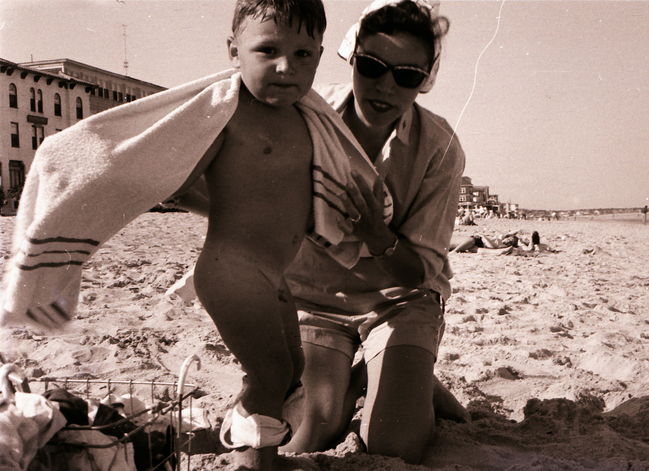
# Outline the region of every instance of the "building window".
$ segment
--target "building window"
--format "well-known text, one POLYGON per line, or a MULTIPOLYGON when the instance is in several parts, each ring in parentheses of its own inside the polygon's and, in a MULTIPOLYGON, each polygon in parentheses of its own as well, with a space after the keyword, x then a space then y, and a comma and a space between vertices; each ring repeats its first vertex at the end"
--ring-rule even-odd
POLYGON ((35 150, 39 147, 42 143, 44 139, 44 127, 35 125, 33 126, 32 127, 32 149, 35 150))
POLYGON ((43 113, 43 95, 41 90, 39 89, 37 92, 37 103, 38 111, 39 113, 43 113))
POLYGON ((59 94, 55 92, 54 99, 54 112, 55 116, 62 116, 61 103, 61 98, 59 94))
POLYGON ((11 146, 17 148, 21 147, 20 146, 19 135, 19 124, 15 122, 11 122, 11 146))
POLYGON ((112 97, 114 101, 117 101, 118 98, 117 91, 113 91, 112 93, 112 97))
POLYGON ((98 88, 98 96, 103 98, 103 88, 99 87, 101 88, 98 88))
POLYGON ((83 105, 82 101, 80 97, 77 97, 76 102, 76 113, 77 119, 83 119, 83 105))
POLYGON ((19 188, 24 185, 25 177, 25 167, 23 161, 9 160, 9 169, 10 189, 19 188))
POLYGON ((34 88, 30 88, 30 109, 32 112, 36 112, 36 97, 34 88))
POLYGON ((466 202, 466 196, 460 196, 459 200, 461 201, 459 202, 466 202))
POLYGON ((9 85, 9 104, 10 108, 18 108, 17 91, 15 84, 11 83, 9 85))
POLYGON ((462 194, 466 194, 466 192, 467 188, 465 187, 461 187, 460 192, 462 194))
POLYGON ((109 97, 109 92, 107 88, 102 89, 104 90, 104 98, 108 99, 109 97))

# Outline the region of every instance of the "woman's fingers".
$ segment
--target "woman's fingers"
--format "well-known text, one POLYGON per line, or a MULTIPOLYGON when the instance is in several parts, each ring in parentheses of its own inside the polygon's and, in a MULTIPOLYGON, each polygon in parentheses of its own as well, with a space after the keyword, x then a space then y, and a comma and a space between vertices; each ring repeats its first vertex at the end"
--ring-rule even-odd
POLYGON ((351 199, 348 190, 347 197, 343 197, 342 200, 349 220, 360 220, 362 214, 359 209, 356 205, 351 199))
POLYGON ((383 210, 384 202, 384 189, 383 191, 384 183, 382 177, 378 176, 375 181, 373 187, 373 193, 374 199, 379 207, 383 210))

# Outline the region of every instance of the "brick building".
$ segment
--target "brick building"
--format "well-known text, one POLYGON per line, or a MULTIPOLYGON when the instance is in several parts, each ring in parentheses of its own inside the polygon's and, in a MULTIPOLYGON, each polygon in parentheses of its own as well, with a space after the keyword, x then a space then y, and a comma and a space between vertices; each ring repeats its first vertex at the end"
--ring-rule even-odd
MULTIPOLYGON (((91 115, 121 104, 164 90, 163 87, 101 69, 68 59, 22 63, 16 63, 0 58, 0 146, 0 187, 5 200, 20 191, 37 149, 46 137, 62 130, 91 115)), ((11 214, 15 208, 15 200, 9 199, 2 212, 11 214)))

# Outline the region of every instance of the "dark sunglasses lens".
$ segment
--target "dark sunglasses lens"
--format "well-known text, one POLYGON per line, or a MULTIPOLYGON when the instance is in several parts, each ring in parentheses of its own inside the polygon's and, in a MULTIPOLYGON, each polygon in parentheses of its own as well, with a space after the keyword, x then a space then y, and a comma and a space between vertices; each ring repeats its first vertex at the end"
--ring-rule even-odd
POLYGON ((368 78, 378 78, 384 74, 389 70, 383 64, 371 58, 367 57, 360 56, 356 56, 355 61, 358 72, 362 75, 368 78))
POLYGON ((393 71, 395 82, 400 86, 406 88, 416 88, 422 83, 426 76, 426 75, 421 72, 415 70, 405 69, 398 69, 393 71))

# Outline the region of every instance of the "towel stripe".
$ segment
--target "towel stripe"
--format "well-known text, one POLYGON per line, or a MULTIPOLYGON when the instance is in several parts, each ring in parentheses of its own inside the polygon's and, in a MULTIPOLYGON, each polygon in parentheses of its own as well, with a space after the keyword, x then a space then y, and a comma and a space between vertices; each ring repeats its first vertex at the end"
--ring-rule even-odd
POLYGON ((317 243, 325 248, 329 248, 333 245, 325 238, 315 233, 314 233, 309 236, 317 243))
POLYGON ((99 246, 100 242, 92 239, 81 239, 65 237, 59 236, 60 237, 55 237, 43 239, 28 238, 29 242, 33 244, 44 244, 53 242, 74 243, 78 243, 87 244, 95 246, 99 246))
MULTIPOLYGON (((342 184, 333 178, 329 173, 324 170, 319 166, 313 165, 312 167, 314 171, 319 171, 327 180, 335 185, 342 190, 346 190, 346 186, 342 184)), ((384 190, 383 194, 384 198, 384 203, 383 207, 384 211, 384 215, 386 218, 391 216, 391 209, 393 206, 392 201, 387 197, 389 196, 384 190)), ((326 186, 324 181, 319 180, 314 175, 313 179, 315 183, 319 183, 324 189, 333 194, 337 196, 333 191, 326 186)))
POLYGON ((335 179, 334 178, 331 174, 324 170, 321 166, 317 165, 312 165, 312 170, 320 172, 323 176, 340 188, 341 190, 345 190, 346 186, 335 179))
POLYGON ((46 254, 68 254, 73 253, 86 255, 90 255, 91 253, 90 251, 84 250, 46 250, 48 251, 44 251, 36 253, 25 253, 23 252, 26 256, 31 257, 35 257, 46 254))
POLYGON ((50 306, 62 317, 67 320, 70 320, 70 317, 68 313, 57 304, 59 303, 53 302, 50 306))
POLYGON ((341 193, 339 193, 327 186, 325 182, 319 179, 314 176, 313 179, 313 187, 315 188, 317 187, 322 189, 329 193, 334 197, 339 200, 341 193))
POLYGON ((320 192, 314 191, 313 194, 314 198, 318 198, 324 201, 327 205, 340 214, 346 219, 349 215, 347 212, 341 209, 320 192))
POLYGON ((49 312, 45 310, 42 306, 38 306, 39 311, 43 314, 43 316, 47 318, 53 325, 54 323, 55 325, 56 321, 49 312))
POLYGON ((28 271, 37 269, 42 268, 53 268, 70 265, 83 265, 84 261, 71 260, 64 262, 57 262, 41 263, 34 265, 25 265, 17 263, 17 267, 22 270, 28 271))

